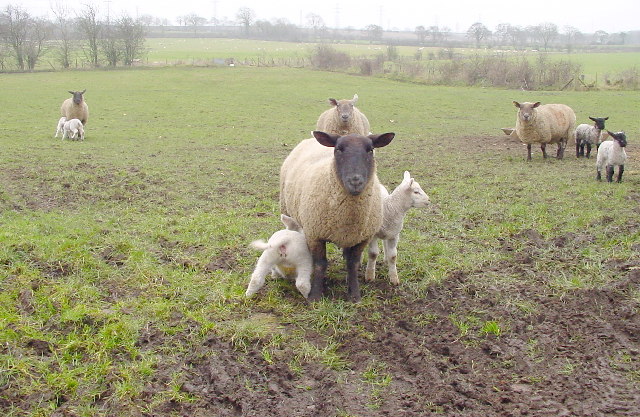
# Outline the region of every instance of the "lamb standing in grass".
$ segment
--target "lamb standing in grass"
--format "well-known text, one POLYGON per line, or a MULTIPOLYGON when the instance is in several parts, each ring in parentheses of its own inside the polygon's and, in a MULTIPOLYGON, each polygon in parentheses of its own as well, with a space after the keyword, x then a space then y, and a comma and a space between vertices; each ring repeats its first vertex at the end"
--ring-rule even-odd
POLYGON ((84 140, 85 135, 84 128, 82 122, 78 119, 72 119, 66 121, 63 126, 63 132, 62 141, 67 137, 74 140, 78 135, 78 139, 84 140))
POLYGON ((317 130, 342 136, 353 133, 359 134, 365 136, 370 134, 370 125, 367 118, 355 105, 358 99, 358 95, 356 93, 351 100, 344 99, 338 100, 331 98, 328 101, 334 108, 327 110, 320 115, 317 122, 317 130))
POLYGON ((83 96, 86 91, 86 89, 82 91, 74 91, 68 90, 74 96, 65 100, 62 104, 60 109, 62 117, 63 116, 68 120, 75 119, 79 119, 83 125, 86 125, 89 115, 88 106, 83 96))
POLYGON ((362 253, 369 241, 381 229, 383 216, 382 197, 376 171, 374 149, 388 145, 394 139, 394 133, 364 136, 356 134, 341 136, 314 130, 313 138, 304 140, 295 147, 283 162, 280 173, 280 204, 282 213, 295 218, 303 229, 313 261, 313 276, 309 300, 318 301, 323 295, 327 266, 326 243, 331 242, 342 248, 347 267, 348 297, 355 302, 361 298, 358 276, 362 253))
POLYGON ((589 117, 594 123, 593 125, 583 124, 578 125, 576 129, 576 157, 585 157, 585 145, 587 149, 586 156, 589 159, 592 145, 596 145, 596 149, 598 148, 601 142, 601 136, 602 132, 605 128, 605 122, 609 117, 599 118, 601 117, 589 117))
POLYGON ((307 246, 305 237, 298 223, 289 216, 281 215, 281 220, 287 229, 277 231, 269 238, 268 242, 257 240, 251 243, 251 247, 263 251, 258 261, 245 294, 249 298, 265 285, 265 276, 271 271, 272 276, 279 275, 285 278, 289 275, 295 275, 295 285, 303 296, 307 298, 311 288, 312 258, 307 246))
POLYGON ((57 138, 59 133, 63 133, 64 124, 66 121, 66 116, 65 118, 64 116, 60 118, 58 122, 56 131, 54 137, 56 137, 57 138))
POLYGON ((596 163, 597 175, 596 179, 601 182, 601 172, 604 167, 606 170, 607 181, 612 183, 615 166, 619 166, 618 173, 617 182, 621 183, 624 170, 624 165, 626 161, 627 157, 624 147, 626 147, 627 142, 625 133, 622 131, 614 133, 610 131, 606 132, 614 139, 611 141, 606 141, 601 143, 597 152, 597 159, 596 163))
POLYGON ((376 260, 379 253, 378 239, 382 239, 385 259, 388 265, 389 277, 392 284, 399 285, 399 280, 396 265, 399 236, 403 228, 404 217, 411 207, 422 208, 427 207, 430 203, 429 198, 416 181, 411 177, 409 172, 405 170, 402 182, 389 194, 387 189, 381 184, 381 190, 383 197, 383 211, 384 215, 382 227, 371 240, 369 244, 368 259, 365 276, 368 281, 375 279, 376 260))
POLYGON ((532 103, 528 102, 520 103, 513 101, 514 105, 519 109, 517 115, 515 131, 517 136, 523 143, 527 144, 527 161, 531 161, 531 147, 534 142, 540 144, 543 153, 543 157, 547 159, 546 149, 546 145, 555 143, 558 144, 557 156, 558 160, 563 158, 566 145, 569 140, 575 140, 575 129, 576 117, 574 111, 569 107, 563 104, 549 104, 543 105, 539 102, 532 103))

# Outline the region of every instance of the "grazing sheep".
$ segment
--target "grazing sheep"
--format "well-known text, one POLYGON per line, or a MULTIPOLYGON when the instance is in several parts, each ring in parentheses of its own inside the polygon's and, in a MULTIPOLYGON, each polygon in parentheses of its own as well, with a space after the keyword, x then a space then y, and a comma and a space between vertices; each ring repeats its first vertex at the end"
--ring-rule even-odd
POLYGON ((576 127, 576 157, 585 157, 585 145, 587 149, 586 157, 590 159, 590 153, 593 145, 596 144, 596 149, 599 147, 601 140, 600 141, 602 131, 605 129, 605 121, 608 120, 608 117, 601 118, 597 117, 589 117, 594 123, 593 125, 585 124, 581 124, 576 127))
POLYGON ((331 98, 328 101, 334 108, 324 111, 319 117, 317 123, 317 130, 332 134, 343 136, 353 133, 365 136, 371 133, 368 119, 355 105, 358 99, 358 95, 356 93, 351 100, 344 99, 338 100, 331 98))
POLYGON ((358 275, 362 253, 369 241, 382 226, 383 213, 380 186, 376 173, 374 149, 388 145, 394 139, 394 133, 364 136, 357 134, 342 136, 314 130, 313 138, 304 140, 295 147, 283 162, 280 173, 280 204, 282 213, 295 218, 304 230, 308 247, 312 255, 314 272, 309 300, 318 301, 323 295, 327 267, 326 242, 332 242, 342 248, 347 267, 348 297, 355 302, 361 298, 358 275))
POLYGON ((83 95, 86 91, 86 89, 82 91, 69 91, 73 96, 73 98, 69 98, 64 101, 61 106, 61 116, 65 116, 67 120, 75 119, 79 119, 84 126, 87 123, 89 114, 88 107, 83 95))
POLYGON ((245 294, 249 298, 265 285, 265 276, 271 271, 272 276, 278 275, 285 277, 290 274, 296 276, 295 280, 296 286, 302 295, 307 298, 311 288, 312 258, 307 246, 305 237, 298 223, 289 216, 281 215, 281 220, 287 229, 277 231, 269 238, 268 242, 257 240, 251 243, 251 247, 263 251, 258 261, 245 294))
POLYGON ((58 134, 63 132, 64 123, 66 122, 66 116, 65 118, 64 116, 60 118, 58 122, 56 131, 54 137, 58 138, 58 134))
POLYGON ((411 177, 409 172, 405 170, 402 182, 389 194, 386 188, 381 184, 381 192, 383 196, 383 224, 380 230, 374 235, 369 244, 368 259, 365 276, 366 281, 375 279, 376 260, 379 253, 378 238, 383 241, 384 256, 388 266, 390 280, 393 285, 399 285, 399 280, 396 266, 397 252, 397 247, 401 230, 402 232, 404 218, 408 210, 413 207, 419 208, 423 208, 428 206, 430 202, 429 198, 417 182, 411 177))
POLYGON ((67 137, 71 139, 75 139, 77 134, 79 139, 84 140, 85 135, 83 126, 82 122, 78 119, 72 119, 65 122, 63 126, 63 132, 62 141, 67 137))
POLYGON ((576 117, 574 111, 568 106, 561 104, 552 104, 540 105, 540 102, 531 103, 529 102, 520 103, 513 101, 514 105, 519 109, 517 115, 515 131, 517 136, 523 143, 527 144, 527 161, 531 161, 531 145, 534 143, 539 143, 544 156, 542 157, 547 158, 546 149, 546 145, 555 143, 558 144, 557 156, 558 160, 563 158, 567 142, 575 139, 575 129, 576 117))
POLYGON ((622 131, 614 133, 610 131, 606 132, 614 139, 611 141, 606 141, 601 143, 597 152, 597 159, 596 163, 597 175, 596 179, 601 182, 601 172, 603 168, 606 168, 607 181, 612 183, 615 166, 619 166, 618 173, 617 182, 621 183, 624 170, 624 166, 627 156, 624 148, 627 145, 626 134, 622 131))

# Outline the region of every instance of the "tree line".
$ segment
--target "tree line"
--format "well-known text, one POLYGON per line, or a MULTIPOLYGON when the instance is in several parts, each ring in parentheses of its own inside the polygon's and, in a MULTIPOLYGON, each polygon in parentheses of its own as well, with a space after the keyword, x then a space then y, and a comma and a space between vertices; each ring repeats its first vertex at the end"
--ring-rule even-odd
POLYGON ((114 67, 120 64, 129 66, 142 57, 145 50, 146 27, 141 19, 136 19, 124 14, 112 20, 107 15, 106 19, 99 17, 97 6, 88 4, 75 13, 65 6, 59 4, 51 8, 55 19, 49 20, 33 16, 20 5, 7 5, 0 13, 0 70, 16 69, 22 71, 33 70, 46 52, 51 52, 56 64, 63 68, 88 65, 92 67, 109 66, 114 67))

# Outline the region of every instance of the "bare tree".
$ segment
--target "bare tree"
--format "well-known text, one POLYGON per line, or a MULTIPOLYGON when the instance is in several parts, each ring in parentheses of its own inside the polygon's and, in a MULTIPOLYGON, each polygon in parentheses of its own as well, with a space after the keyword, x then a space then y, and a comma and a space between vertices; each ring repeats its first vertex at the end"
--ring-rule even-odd
POLYGON ((325 24, 323 18, 319 15, 312 13, 311 13, 306 16, 308 25, 310 27, 313 29, 313 33, 314 39, 317 38, 319 32, 324 28, 325 28, 325 24))
POLYGON ((488 28, 483 24, 479 22, 475 22, 477 23, 472 24, 467 31, 467 37, 474 39, 476 43, 476 48, 479 48, 481 41, 488 38, 491 34, 488 28))
POLYGON ((543 44, 545 51, 548 49, 549 44, 553 42, 557 38, 559 34, 557 25, 547 22, 548 23, 543 23, 538 26, 537 32, 543 44))
POLYGON ((12 52, 16 62, 17 68, 24 71, 26 66, 26 60, 25 45, 27 37, 29 22, 31 17, 21 6, 7 5, 0 18, 3 26, 2 35, 3 41, 8 44, 12 52))
POLYGON ((421 25, 415 28, 415 33, 418 38, 419 45, 420 44, 424 44, 425 40, 427 36, 427 32, 425 27, 421 25))
POLYGON ((576 28, 572 26, 564 26, 564 35, 566 42, 568 51, 571 52, 575 43, 582 37, 582 33, 576 28))
POLYGON ((122 58, 124 65, 131 66, 135 60, 143 56, 145 43, 145 27, 143 23, 140 19, 135 20, 127 15, 123 15, 116 23, 117 30, 120 36, 122 44, 122 58))
POLYGON ((122 51, 121 40, 117 28, 113 25, 105 25, 101 32, 102 35, 99 41, 100 48, 106 60, 108 66, 115 67, 122 57, 122 51))
POLYGON ((608 40, 609 36, 608 32, 607 32, 603 30, 599 30, 594 33, 594 39, 596 43, 601 44, 606 44, 608 40))
POLYGON ((200 16, 195 13, 191 13, 182 17, 185 26, 192 26, 194 30, 194 33, 197 33, 197 28, 206 24, 207 20, 206 18, 200 16))
POLYGON ((92 66, 97 67, 99 66, 99 54, 102 26, 97 17, 98 11, 97 6, 90 4, 85 4, 78 17, 78 25, 79 31, 84 38, 86 44, 83 48, 85 55, 92 66))
POLYGON ((380 25, 371 24, 367 26, 366 25, 365 30, 366 32, 370 41, 370 42, 379 41, 382 39, 383 35, 383 29, 380 25))
POLYGON ((55 17, 55 21, 57 33, 58 44, 57 55, 58 61, 63 68, 69 68, 71 65, 71 56, 73 51, 72 28, 69 8, 59 1, 51 5, 52 11, 55 17))
POLYGON ((25 53, 27 60, 27 66, 29 70, 34 70, 39 60, 41 55, 45 52, 47 45, 46 43, 49 37, 49 22, 41 18, 30 19, 28 30, 28 35, 25 44, 25 53))
POLYGON ((255 12, 251 8, 245 7, 241 7, 238 11, 236 15, 237 20, 244 26, 245 30, 245 34, 248 35, 250 26, 254 22, 255 16, 255 12))

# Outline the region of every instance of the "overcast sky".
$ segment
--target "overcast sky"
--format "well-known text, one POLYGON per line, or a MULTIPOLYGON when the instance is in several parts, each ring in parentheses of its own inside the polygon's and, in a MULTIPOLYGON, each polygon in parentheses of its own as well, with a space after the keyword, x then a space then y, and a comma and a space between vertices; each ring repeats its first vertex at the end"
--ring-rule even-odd
POLYGON ((344 27, 363 28, 371 24, 381 25, 384 29, 414 30, 416 26, 448 26, 453 32, 465 32, 472 23, 481 22, 491 30, 501 23, 509 23, 513 25, 526 26, 548 22, 556 24, 562 33, 564 26, 571 25, 586 33, 602 30, 613 33, 640 29, 640 0, 461 0, 432 2, 423 0, 351 0, 347 1, 263 0, 185 0, 175 1, 153 0, 24 0, 2 1, 2 10, 9 4, 20 5, 34 16, 51 16, 51 4, 60 1, 73 10, 80 10, 83 3, 95 4, 106 17, 107 9, 112 18, 126 13, 133 17, 146 14, 169 19, 176 24, 176 17, 194 13, 208 19, 213 18, 235 20, 238 9, 242 7, 253 9, 258 20, 282 18, 296 25, 307 25, 307 15, 312 13, 321 16, 328 27, 344 27))

